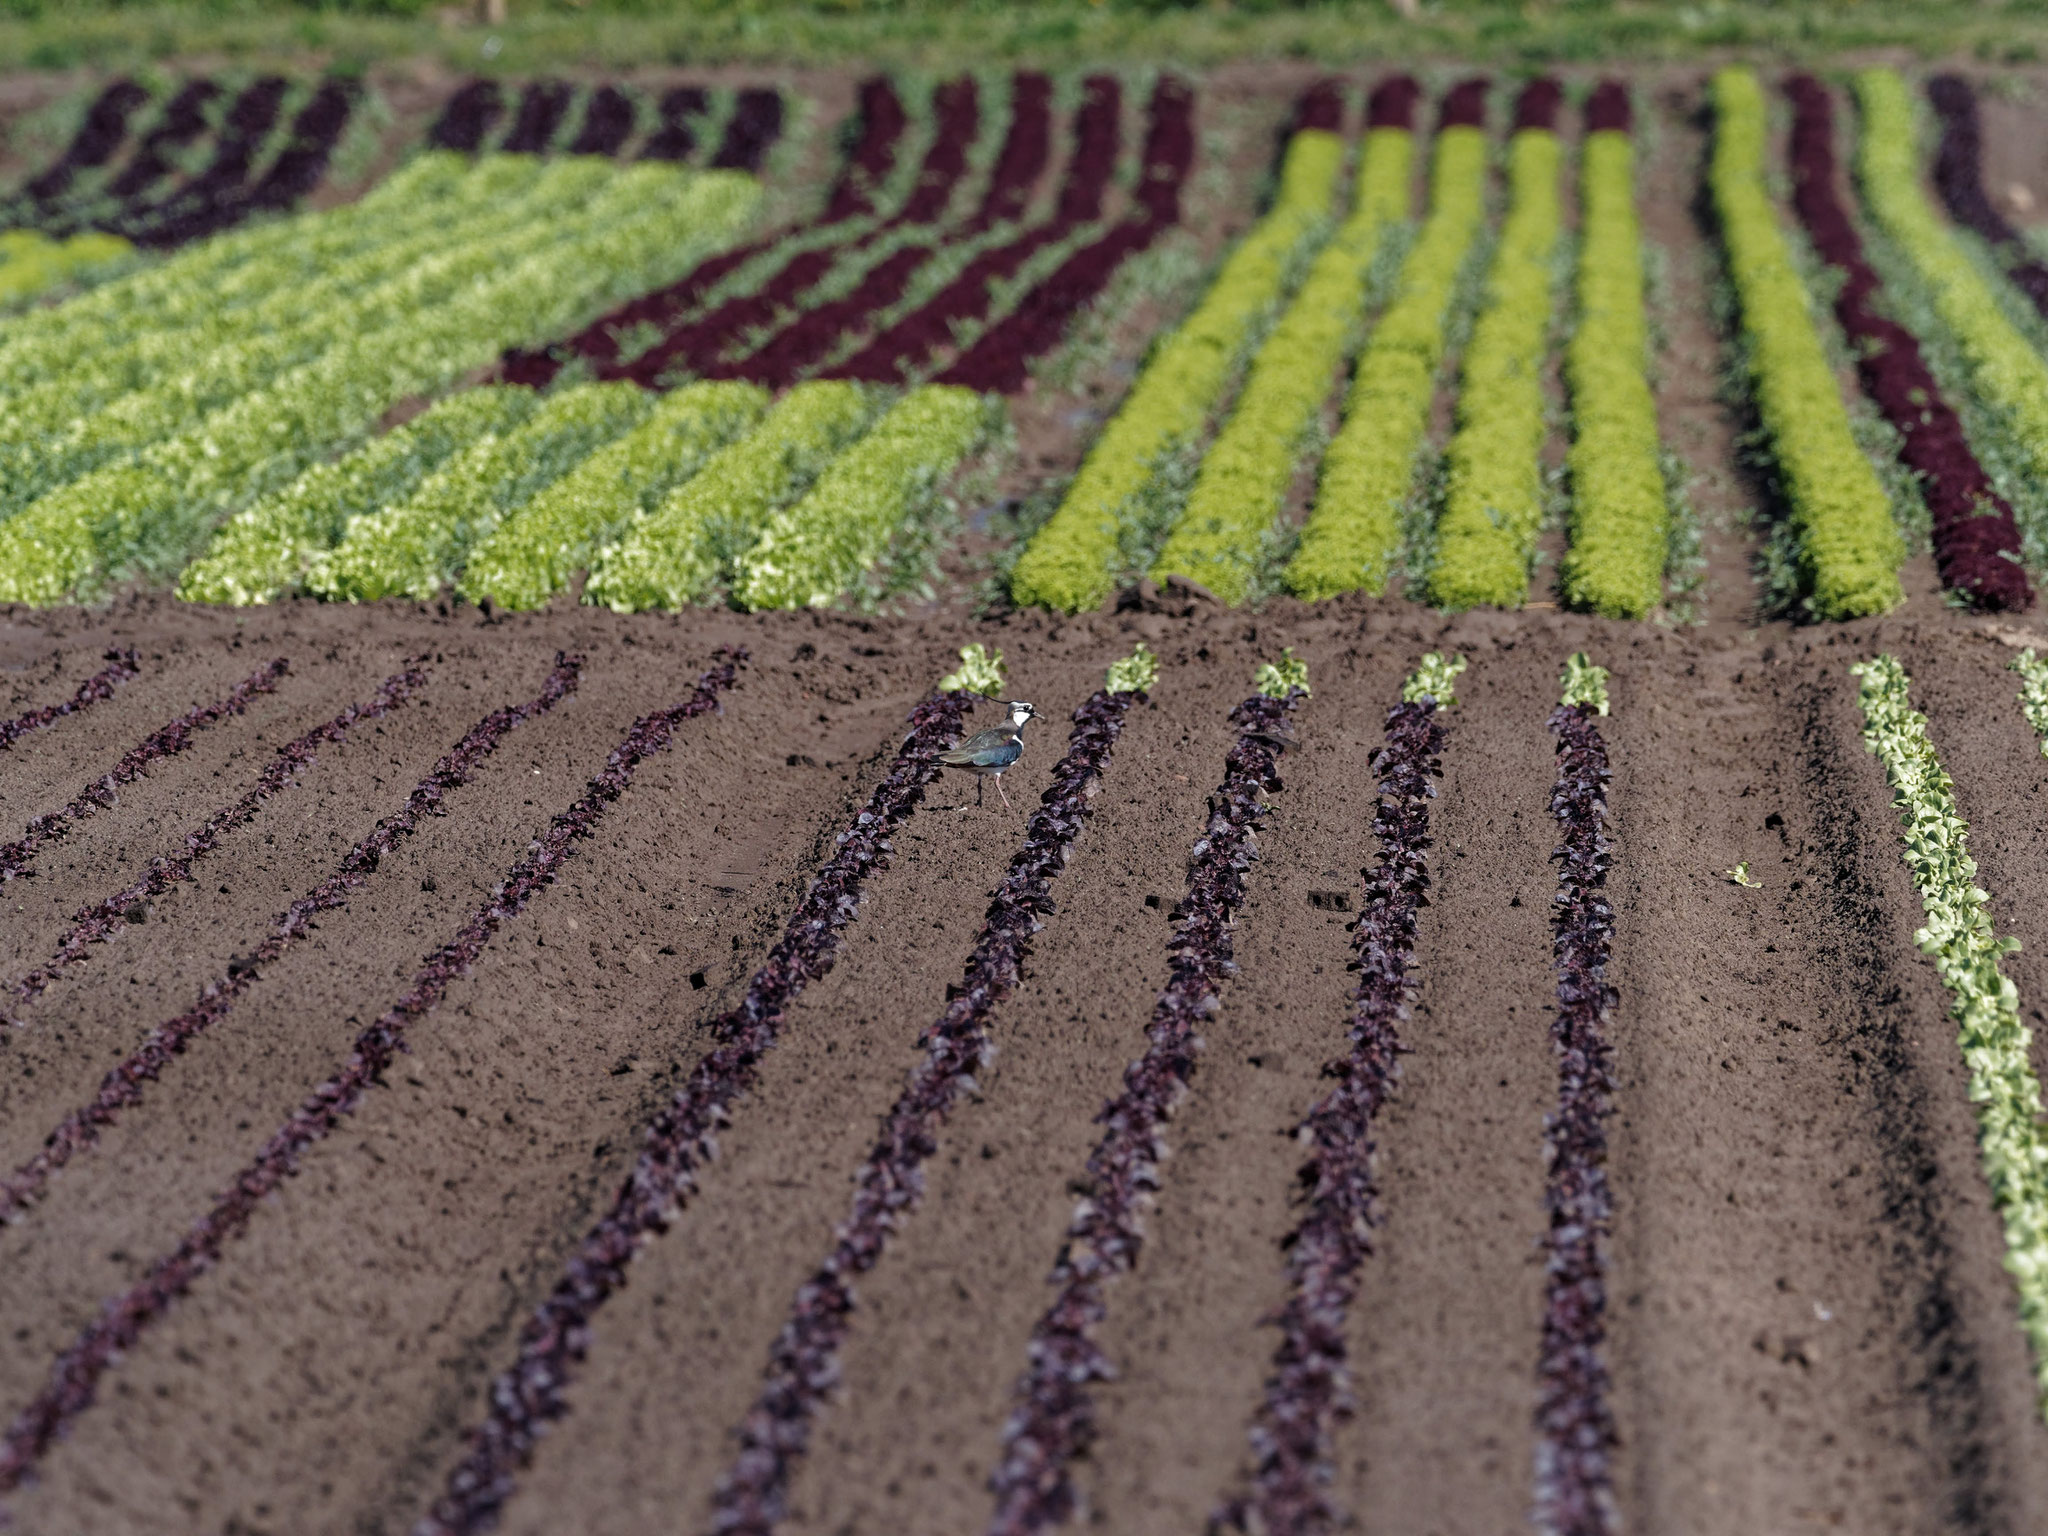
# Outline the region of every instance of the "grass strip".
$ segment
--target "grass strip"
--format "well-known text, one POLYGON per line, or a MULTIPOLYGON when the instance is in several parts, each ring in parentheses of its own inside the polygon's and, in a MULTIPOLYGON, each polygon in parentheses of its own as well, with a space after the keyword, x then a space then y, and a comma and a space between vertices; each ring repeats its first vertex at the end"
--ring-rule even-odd
POLYGON ((1552 310, 1554 254, 1562 231, 1559 192, 1561 149, 1553 127, 1561 93, 1555 80, 1538 79, 1523 89, 1508 153, 1510 204, 1489 272, 1485 300, 1464 357, 1458 400, 1458 424, 1448 446, 1446 491, 1426 586, 1430 600, 1443 608, 1519 607, 1527 598, 1530 571, 1545 512, 1541 451, 1547 431, 1543 378, 1552 310))
POLYGON ((240 606, 273 601, 300 585, 317 558, 338 544, 354 519, 406 502, 429 475, 481 437, 501 435, 518 427, 541 401, 534 391, 505 386, 484 386, 447 397, 402 426, 368 441, 339 459, 314 465, 285 487, 239 511, 217 530, 207 552, 183 570, 175 592, 182 600, 240 606))
POLYGON ((649 394, 629 384, 583 384, 560 391, 544 400, 525 421, 502 436, 486 436, 451 458, 401 504, 353 518, 343 539, 331 552, 317 558, 307 578, 308 589, 333 600, 372 601, 389 596, 433 599, 461 566, 469 549, 551 484, 645 418, 655 403, 649 394))
POLYGON ((630 525, 619 542, 600 551, 585 590, 585 601, 623 612, 679 608, 708 597, 721 582, 734 582, 737 565, 774 511, 803 494, 839 452, 868 428, 881 402, 873 392, 851 382, 813 381, 797 386, 769 411, 750 434, 715 454, 694 477, 680 485, 648 516, 630 525))
MULTIPOLYGON (((1306 278, 1259 350, 1231 416, 1203 458, 1193 489, 1150 574, 1156 582, 1176 574, 1189 578, 1232 605, 1242 603, 1250 593, 1305 444, 1313 437, 1333 380, 1362 322, 1371 268, 1389 231, 1407 217, 1413 153, 1413 132, 1405 125, 1371 127, 1366 134, 1350 213, 1312 263, 1306 278)), ((1415 82, 1398 77, 1381 83, 1375 98, 1396 96, 1412 111, 1415 82)))
POLYGON ((1402 262, 1395 294, 1356 365, 1343 408, 1343 422, 1321 461, 1313 507, 1282 580, 1293 594, 1312 601, 1359 589, 1376 594, 1384 590, 1400 553, 1403 510, 1414 480, 1414 464, 1425 436, 1459 279, 1484 226, 1487 147, 1483 127, 1484 83, 1466 81, 1455 117, 1448 97, 1432 154, 1430 209, 1416 243, 1402 262))
POLYGON ((1262 319, 1281 301, 1296 263, 1327 230, 1332 197, 1345 152, 1342 138, 1324 129, 1295 132, 1287 146, 1276 204, 1234 250, 1191 316, 1156 347, 1145 370, 1086 458, 1052 518, 1034 537, 1013 569, 1012 600, 1072 612, 1096 607, 1112 588, 1124 523, 1165 460, 1194 443, 1215 411, 1262 319))
POLYGON ((692 475, 714 453, 756 425, 768 406, 769 392, 754 384, 700 381, 659 398, 646 420, 595 452, 508 517, 472 551, 456 590, 468 599, 514 610, 537 608, 568 583, 574 573, 589 566, 596 550, 692 475))
POLYGON ((198 733, 245 711, 252 699, 272 692, 288 670, 287 660, 279 657, 256 670, 215 701, 195 707, 155 730, 127 751, 110 770, 88 782, 74 798, 63 807, 30 820, 21 839, 0 847, 0 884, 34 874, 33 857, 46 842, 65 836, 76 823, 116 804, 119 789, 143 776, 155 761, 187 751, 198 733))
POLYGON ((1797 547, 1797 566, 1806 609, 1815 619, 1838 620, 1884 612, 1904 600, 1898 574, 1906 553, 1882 484, 1855 439, 1840 391, 1810 310, 1811 299, 1797 271, 1763 177, 1767 126, 1762 92, 1753 71, 1732 66, 1715 74, 1711 90, 1716 119, 1708 181, 1738 305, 1746 373, 1797 547))
POLYGON ((746 653, 738 651, 700 675, 692 694, 677 704, 641 717, 609 754, 605 767, 588 781, 584 795, 562 811, 449 940, 426 957, 406 994, 358 1037, 348 1059, 285 1120, 173 1249, 152 1262, 133 1286, 105 1301, 98 1316, 53 1363, 43 1391, 16 1417, 0 1447, 0 1494, 18 1488, 64 1428, 92 1406, 100 1380, 198 1279, 218 1264, 228 1243, 243 1233, 259 1209, 297 1172, 305 1153, 346 1121, 406 1048, 409 1031, 438 1007, 452 982, 472 969, 494 934, 551 883, 631 785, 642 762, 669 746, 679 725, 718 707, 720 696, 734 686, 746 653))
POLYGON ((1466 665, 1464 658, 1430 653, 1384 721, 1384 745, 1370 762, 1380 790, 1372 828, 1381 852, 1375 865, 1363 871, 1361 910, 1352 941, 1359 981, 1353 992, 1348 1054, 1324 1064, 1323 1077, 1335 1082, 1294 1131, 1309 1152, 1297 1184, 1308 1196, 1302 1217, 1284 1242, 1288 1296, 1276 1319, 1282 1336, 1249 1435, 1255 1462, 1248 1486, 1224 1501, 1211 1517, 1210 1532, 1263 1536, 1306 1536, 1342 1528, 1342 1514, 1329 1496, 1335 1480, 1334 1428, 1353 1408, 1347 1337, 1349 1312, 1379 1219, 1373 1124, 1400 1079, 1401 1032, 1417 990, 1414 955, 1418 913, 1428 890, 1429 810, 1446 735, 1441 713, 1454 705, 1454 680, 1466 665))
POLYGON ((1926 717, 1910 707, 1910 680, 1897 658, 1883 654, 1851 668, 1858 681, 1866 747, 1884 763, 1902 830, 1902 854, 1922 899, 1926 923, 1915 935, 1917 945, 1931 957, 1948 993, 1977 1118, 1980 1153, 1992 1200, 2004 1227, 2006 1268, 2017 1290, 2021 1328, 2031 1345, 2038 1409, 2048 1417, 2048 1136, 2043 1136, 2043 1093, 2030 1061, 2031 1032, 2021 1020, 2018 991, 2001 969, 2002 957, 2020 947, 2017 939, 1996 936, 1988 893, 1977 884, 1978 868, 1968 853, 1968 828, 1957 810, 1952 782, 1929 737, 1926 717))
POLYGON ((759 536, 740 557, 732 589, 734 602, 746 609, 814 607, 833 603, 881 556, 899 527, 937 496, 945 480, 988 434, 1000 401, 957 386, 925 385, 912 390, 864 436, 825 469, 806 496, 767 518, 759 536))
POLYGON ((1564 354, 1574 433, 1567 461, 1570 480, 1569 544, 1560 569, 1562 594, 1570 607, 1612 618, 1642 618, 1663 601, 1671 522, 1663 471, 1655 401, 1645 372, 1648 356, 1642 241, 1635 206, 1634 159, 1627 88, 1612 80, 1600 83, 1588 104, 1579 183, 1581 225, 1576 282, 1578 321, 1564 354))

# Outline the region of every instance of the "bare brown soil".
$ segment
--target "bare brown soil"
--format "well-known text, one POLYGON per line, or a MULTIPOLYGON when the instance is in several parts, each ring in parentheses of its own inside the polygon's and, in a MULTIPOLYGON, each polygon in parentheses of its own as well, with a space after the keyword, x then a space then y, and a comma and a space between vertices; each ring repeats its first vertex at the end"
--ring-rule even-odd
MULTIPOLYGON (((281 654, 293 665, 278 693, 155 770, 7 890, 9 973, 43 959, 71 908, 119 883, 243 785, 278 741, 362 695, 409 652, 435 657, 422 698, 333 750, 174 892, 28 1008, 0 1051, 0 1151, 12 1167, 153 1022, 183 1007, 486 709, 530 696, 558 646, 589 656, 576 701, 519 730, 420 837, 269 975, 0 1241, 7 1274, 0 1396, 17 1408, 95 1307, 165 1249, 586 778, 634 715, 683 694, 717 642, 745 641, 755 658, 723 714, 687 726, 588 846, 417 1030, 413 1053, 127 1359, 10 1510, 27 1532, 403 1531, 437 1488, 518 1326, 633 1155, 637 1129, 696 1053, 895 742, 906 710, 970 635, 1003 645, 1017 691, 1058 721, 1141 636, 1167 668, 1117 750, 1022 992, 998 1017, 999 1061, 943 1135, 924 1199, 860 1294, 842 1390, 792 1491, 792 1531, 939 1532, 972 1527, 1087 1146, 1164 976, 1170 912, 1255 661, 1293 643, 1315 676, 1239 926, 1240 975, 1210 1031, 1136 1275, 1112 1291, 1103 1433, 1079 1473, 1093 1524, 1120 1531, 1192 1530, 1229 1483, 1270 1357, 1297 1151, 1287 1133, 1342 1043, 1349 921, 1328 905, 1373 857, 1368 753, 1421 650, 1454 645, 1474 658, 1451 724, 1404 1083, 1380 1134, 1386 1218, 1351 1325, 1361 1408, 1339 1435, 1338 1493, 1378 1531, 1512 1529, 1528 1505, 1549 998, 1549 708, 1562 655, 1583 645, 1613 669, 1619 1092, 1613 1335, 1624 1515, 1640 1530, 2030 1531, 2048 1519, 2048 1460, 1939 984, 1910 939, 1918 918, 1878 767, 1861 749, 1849 662, 1882 647, 1902 654, 1950 763, 2029 1008, 2048 984, 2036 806, 2048 769, 2015 706, 2005 628, 1944 613, 1820 632, 1680 633, 1541 614, 1440 619, 1399 603, 965 624, 717 615, 631 620, 573 611, 508 622, 294 604, 238 621, 145 599, 101 615, 14 615, 0 637, 21 700, 72 687, 108 642, 138 645, 144 673, 111 701, 24 740, 0 767, 0 818, 25 822, 162 720, 281 654), (1748 892, 1720 874, 1741 858, 1765 883, 1748 892)), ((590 1362, 505 1524, 510 1531, 698 1527, 797 1280, 823 1253, 878 1114, 897 1090, 1023 823, 948 780, 904 831, 831 976, 803 998, 697 1200, 600 1319, 590 1362)), ((1060 750, 1055 724, 1005 782, 1026 805, 1060 750)))

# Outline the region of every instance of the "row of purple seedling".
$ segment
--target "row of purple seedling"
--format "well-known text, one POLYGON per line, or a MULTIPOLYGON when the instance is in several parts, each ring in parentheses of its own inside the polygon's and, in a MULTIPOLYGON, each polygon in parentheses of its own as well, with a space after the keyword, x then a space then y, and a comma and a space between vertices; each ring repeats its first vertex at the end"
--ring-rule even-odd
POLYGON ((515 1361, 492 1385, 489 1414, 468 1436, 467 1451, 429 1515, 415 1528, 419 1536, 489 1531, 549 1425, 567 1415, 570 1378, 587 1354, 594 1319, 624 1283, 631 1260, 680 1213, 697 1191, 699 1173, 716 1155, 718 1134, 756 1083, 761 1061, 777 1044, 789 1011, 809 985, 830 972, 871 879, 888 868, 893 850, 890 837, 916 810, 942 771, 938 755, 958 738, 973 695, 957 692, 929 696, 911 711, 908 734, 890 767, 809 887, 739 1005, 710 1024, 717 1045, 697 1062, 683 1085, 646 1131, 638 1158, 610 1206, 570 1256, 560 1279, 523 1328, 515 1361))
POLYGON ((1556 1106, 1545 1122, 1547 1232, 1544 1315, 1539 1359, 1534 1519, 1545 1536, 1608 1536, 1616 1527, 1610 1456, 1617 1441, 1605 1357, 1607 1248, 1614 1210, 1606 1172, 1608 1119, 1614 1094, 1613 1049, 1604 1028, 1619 998, 1605 976, 1615 921, 1605 889, 1612 851, 1606 834, 1608 758, 1592 704, 1560 705, 1548 724, 1558 741, 1557 766, 1550 808, 1560 828, 1558 892, 1553 899, 1553 946, 1558 980, 1552 1034, 1559 1075, 1556 1106))
MULTIPOLYGON (((558 148, 571 155, 618 156, 635 130, 636 112, 632 101, 617 85, 600 85, 588 93, 577 135, 564 147, 556 143, 575 103, 579 87, 567 80, 544 78, 530 82, 521 93, 504 136, 493 145, 492 131, 505 113, 504 94, 496 81, 474 78, 453 92, 426 136, 430 147, 465 153, 485 152, 544 154, 558 148)), ((757 173, 781 133, 786 116, 782 94, 773 88, 752 87, 741 90, 709 168, 757 173)), ((700 86, 686 85, 669 88, 658 101, 658 122, 640 147, 637 159, 680 163, 693 157, 710 103, 709 92, 700 86)))
POLYGON ((139 670, 138 656, 133 648, 106 651, 104 658, 108 665, 84 681, 69 699, 32 709, 11 720, 0 722, 0 751, 10 750, 18 739, 49 726, 59 719, 86 709, 111 697, 116 688, 135 676, 139 670))
POLYGON ((342 905, 379 868, 382 858, 414 835, 422 817, 442 814, 446 794, 466 784, 515 726, 546 714, 577 687, 582 659, 559 655, 539 695, 523 704, 501 708, 480 719, 413 789, 400 813, 384 820, 348 851, 329 874, 278 915, 267 935, 246 955, 233 958, 226 973, 204 983, 195 1006, 153 1028, 141 1045, 105 1075, 93 1101, 70 1114, 44 1138, 42 1149, 0 1185, 0 1221, 14 1219, 43 1193, 52 1174, 93 1143, 122 1113, 139 1103, 145 1090, 192 1041, 222 1019, 272 964, 313 931, 315 918, 342 905))
POLYGON ((554 879, 630 786, 642 761, 668 747, 681 723, 716 709, 721 695, 734 686, 746 653, 739 650, 699 676, 694 692, 680 704, 639 718, 577 801, 553 818, 546 831, 453 936, 424 960, 409 991, 359 1037, 341 1069, 309 1095, 173 1250, 154 1261, 139 1281, 104 1304, 99 1315, 58 1358, 42 1391, 16 1418, 0 1446, 0 1492, 13 1490, 44 1455, 61 1429, 92 1405, 100 1379, 189 1286, 217 1263, 226 1244, 245 1230, 260 1205, 296 1172, 303 1154, 338 1128, 408 1045, 408 1032, 439 1005, 451 984, 470 969, 495 933, 554 879))
POLYGON ((1881 282, 1865 257, 1862 240, 1838 192, 1832 105, 1826 88, 1812 75, 1798 74, 1785 84, 1794 109, 1790 149, 1795 206, 1821 258, 1845 275, 1834 304, 1837 318, 1854 347, 1858 372, 1867 394, 1900 435, 1900 459, 1921 477, 1943 584, 1980 609, 2025 609, 2035 596, 2019 560, 2022 540, 2013 510, 1997 492, 1970 445, 1961 421, 1926 364, 1914 334, 1882 311, 1881 282))
POLYGON ((115 803, 120 788, 143 776, 155 761, 186 751, 199 733, 231 716, 241 714, 255 697, 273 692, 289 665, 280 657, 255 671, 214 703, 197 706, 155 730, 123 755, 111 769, 89 782, 66 806, 30 820, 22 839, 0 847, 0 885, 33 873, 34 854, 47 842, 64 836, 74 824, 115 803))
POLYGON ((1013 1389, 1015 1406, 1003 1430, 1003 1455, 989 1482, 996 1501, 989 1536, 1023 1536, 1061 1524, 1075 1511, 1070 1465, 1094 1436, 1096 1417, 1092 1386, 1115 1373, 1094 1334, 1106 1315, 1108 1283, 1135 1267, 1143 1241, 1142 1214, 1159 1182, 1165 1124, 1198 1069, 1202 1023, 1217 1011, 1225 981, 1234 974, 1233 932, 1248 873, 1258 856, 1256 831, 1266 812, 1263 796, 1281 789, 1277 760, 1294 739, 1289 716, 1306 694, 1295 689, 1282 699, 1253 694, 1234 708, 1229 719, 1238 729, 1202 835, 1192 847, 1185 893, 1175 912, 1168 985, 1160 995, 1147 1028, 1147 1049, 1125 1071, 1122 1092, 1096 1117, 1105 1128, 1085 1167, 1085 1197, 1072 1215, 1051 1279, 1057 1297, 1031 1332, 1028 1366, 1013 1389))
POLYGON ((410 666, 388 677, 368 702, 350 704, 344 711, 279 747, 272 760, 249 789, 234 802, 215 811, 201 825, 186 834, 176 851, 153 858, 142 877, 79 909, 51 959, 12 984, 16 997, 28 1001, 43 992, 63 969, 82 960, 92 947, 112 937, 125 923, 141 921, 145 903, 179 883, 193 879, 193 867, 215 851, 222 836, 235 827, 247 824, 271 797, 296 783, 301 773, 317 761, 321 747, 342 742, 353 725, 383 717, 426 683, 423 670, 410 666))
POLYGON ((1354 1409, 1346 1339, 1359 1270, 1372 1250, 1371 1229, 1378 1224, 1373 1123, 1400 1079, 1401 1032, 1415 995, 1416 920, 1428 888, 1429 809, 1445 737, 1437 700, 1427 696, 1389 710, 1382 747, 1372 764, 1381 791, 1372 827, 1381 851, 1377 864, 1365 872, 1362 907, 1351 941, 1358 973, 1347 1055, 1324 1064, 1323 1075, 1335 1083, 1296 1131, 1311 1151, 1299 1177, 1307 1208, 1287 1240, 1287 1297, 1278 1317, 1281 1339, 1250 1434, 1254 1463, 1248 1486, 1230 1497, 1212 1518, 1212 1531, 1307 1536, 1338 1528, 1339 1514, 1329 1498, 1334 1472, 1331 1430, 1354 1409))

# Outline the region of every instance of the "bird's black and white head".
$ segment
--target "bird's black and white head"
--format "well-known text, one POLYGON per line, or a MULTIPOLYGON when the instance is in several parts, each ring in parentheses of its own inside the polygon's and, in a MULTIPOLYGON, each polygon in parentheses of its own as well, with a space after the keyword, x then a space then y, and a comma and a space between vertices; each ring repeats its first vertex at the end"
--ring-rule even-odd
POLYGON ((1006 706, 1009 713, 1008 722, 1011 728, 1019 730, 1029 720, 1035 718, 1036 712, 1032 704, 1026 701, 1013 701, 1008 702, 1006 706))

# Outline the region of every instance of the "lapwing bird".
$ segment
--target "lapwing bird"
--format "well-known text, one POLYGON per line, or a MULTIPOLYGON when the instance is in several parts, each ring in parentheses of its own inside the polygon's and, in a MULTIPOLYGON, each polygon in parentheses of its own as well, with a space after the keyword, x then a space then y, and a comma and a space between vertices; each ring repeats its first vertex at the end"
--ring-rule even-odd
POLYGON ((1005 808, 1011 810, 1000 782, 1001 775, 1021 758, 1023 750, 1021 731, 1025 723, 1035 717, 1035 710, 1028 701, 1011 701, 1006 705, 1010 715, 1004 723, 976 733, 954 748, 939 754, 941 763, 967 769, 977 776, 977 806, 982 803, 985 778, 994 777, 1005 808))

